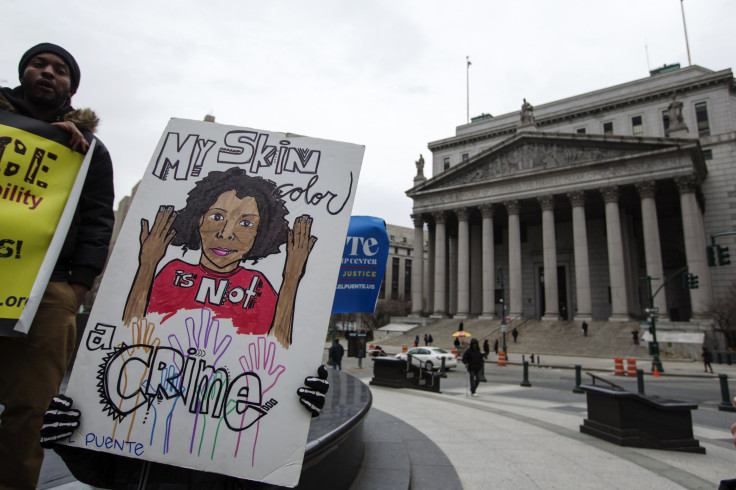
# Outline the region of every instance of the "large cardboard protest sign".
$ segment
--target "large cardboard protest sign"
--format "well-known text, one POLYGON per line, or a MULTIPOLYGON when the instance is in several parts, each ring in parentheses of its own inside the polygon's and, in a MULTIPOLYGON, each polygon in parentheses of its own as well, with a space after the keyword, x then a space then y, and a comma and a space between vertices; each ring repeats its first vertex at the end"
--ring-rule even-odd
POLYGON ((60 251, 76 207, 93 147, 88 152, 88 157, 69 149, 69 134, 45 122, 0 110, 0 335, 22 335, 28 332, 60 251))
POLYGON ((314 374, 321 361, 334 292, 364 148, 357 145, 204 122, 172 119, 164 132, 135 195, 108 264, 76 360, 67 392, 82 411, 82 424, 68 444, 89 449, 288 486, 298 483, 310 418, 295 394, 306 376, 314 374))

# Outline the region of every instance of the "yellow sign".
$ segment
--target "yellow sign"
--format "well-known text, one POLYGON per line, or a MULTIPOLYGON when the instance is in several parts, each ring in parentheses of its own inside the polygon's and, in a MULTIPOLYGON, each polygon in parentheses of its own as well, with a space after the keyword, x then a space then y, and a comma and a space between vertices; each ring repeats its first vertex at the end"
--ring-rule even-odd
POLYGON ((13 127, 0 124, 0 278, 0 318, 18 319, 29 296, 35 280, 52 239, 83 160, 84 156, 63 145, 37 135, 13 127))

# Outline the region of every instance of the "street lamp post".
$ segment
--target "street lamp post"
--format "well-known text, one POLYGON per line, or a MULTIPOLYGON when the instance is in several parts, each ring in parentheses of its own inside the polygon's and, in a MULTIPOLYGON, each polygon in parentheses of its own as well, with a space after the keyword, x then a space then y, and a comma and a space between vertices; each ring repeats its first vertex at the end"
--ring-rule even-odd
MULTIPOLYGON (((652 335, 652 342, 649 343, 650 353, 652 356, 652 371, 664 372, 659 355, 659 348, 656 333, 656 324, 660 309, 654 306, 654 297, 661 288, 661 286, 654 294, 652 291, 652 277, 647 275, 649 302, 649 307, 644 309, 648 316, 650 324, 650 332, 652 335)), ((664 287, 664 281, 662 285, 664 287)))

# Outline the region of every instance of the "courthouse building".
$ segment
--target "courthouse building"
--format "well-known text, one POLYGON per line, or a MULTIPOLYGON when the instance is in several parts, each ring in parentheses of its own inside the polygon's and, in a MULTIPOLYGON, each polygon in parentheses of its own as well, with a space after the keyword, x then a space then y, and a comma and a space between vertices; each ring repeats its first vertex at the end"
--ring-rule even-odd
MULTIPOLYGON (((456 128, 455 136, 430 143, 432 178, 424 177, 424 158, 416 162, 417 174, 407 195, 413 200, 414 258, 427 254, 426 272, 420 259, 412 261, 412 315, 498 318, 503 303, 507 317, 549 320, 596 320, 623 321, 643 318, 650 301, 649 281, 661 321, 708 325, 711 302, 724 295, 736 275, 734 265, 709 267, 705 250, 713 234, 736 229, 736 87, 731 70, 714 71, 697 66, 682 68, 676 65, 656 70, 646 78, 534 107, 525 100, 521 111, 495 117, 484 115, 456 128), (683 288, 683 273, 697 276, 697 289, 683 288), (426 249, 422 235, 428 231, 426 249)), ((716 243, 736 249, 734 236, 720 236, 716 243)))

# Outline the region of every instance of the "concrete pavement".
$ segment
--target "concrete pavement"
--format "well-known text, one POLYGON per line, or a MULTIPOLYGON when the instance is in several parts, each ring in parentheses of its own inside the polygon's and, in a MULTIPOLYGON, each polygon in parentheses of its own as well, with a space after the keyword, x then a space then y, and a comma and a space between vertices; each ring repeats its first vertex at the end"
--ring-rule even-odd
MULTIPOLYGON (((398 417, 421 432, 442 449, 457 472, 463 488, 467 490, 495 488, 581 488, 631 489, 716 488, 720 480, 736 477, 736 451, 727 425, 720 430, 694 425, 694 436, 706 450, 705 455, 657 450, 622 447, 582 433, 579 429, 587 412, 585 397, 579 395, 558 402, 532 398, 527 387, 489 382, 479 385, 477 398, 467 398, 465 388, 445 389, 439 394, 403 389, 398 390, 372 386, 374 408, 398 417)), ((540 366, 571 369, 579 363, 584 371, 596 371, 602 375, 613 372, 614 360, 588 357, 542 355, 540 366)), ((663 361, 666 376, 717 377, 703 372, 702 363, 690 361, 663 361)), ((371 377, 370 360, 358 369, 356 359, 348 358, 342 363, 345 369, 368 383, 371 377)), ((730 378, 736 377, 736 366, 716 365, 713 371, 726 373, 730 378)), ((639 367, 649 372, 651 364, 639 359, 639 367)), ((400 347, 384 346, 388 352, 400 352, 400 347)), ((465 376, 461 371, 449 374, 465 376)))

